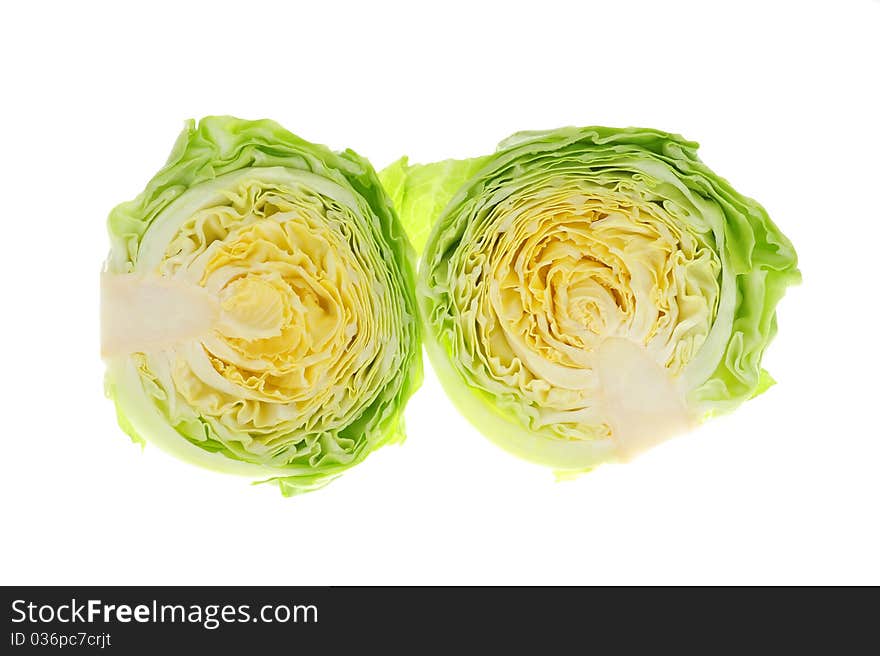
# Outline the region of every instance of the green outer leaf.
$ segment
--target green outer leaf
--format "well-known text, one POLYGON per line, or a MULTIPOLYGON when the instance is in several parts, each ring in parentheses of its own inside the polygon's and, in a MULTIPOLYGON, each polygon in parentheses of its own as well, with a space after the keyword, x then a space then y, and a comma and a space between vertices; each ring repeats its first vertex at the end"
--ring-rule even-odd
POLYGON ((490 157, 483 157, 460 160, 451 159, 429 164, 417 165, 408 165, 408 158, 404 156, 381 171, 379 177, 399 214, 404 227, 417 254, 421 254, 427 241, 435 219, 463 186, 481 167, 490 157))
POLYGON ((189 189, 232 172, 253 167, 281 167, 310 172, 333 181, 363 200, 375 222, 374 238, 378 243, 409 317, 399 329, 406 355, 398 375, 360 417, 354 417, 349 429, 365 435, 350 462, 332 463, 311 468, 266 466, 241 460, 209 435, 193 440, 190 431, 208 428, 169 424, 163 417, 163 404, 157 400, 145 405, 151 383, 133 376, 131 358, 110 358, 104 388, 116 405, 120 426, 136 442, 149 441, 183 459, 214 470, 261 478, 278 484, 285 495, 316 489, 364 459, 379 446, 404 440, 403 413, 407 401, 422 382, 421 335, 414 292, 415 254, 390 201, 369 161, 350 150, 339 153, 301 139, 271 120, 252 121, 220 116, 187 121, 164 167, 153 177, 139 196, 112 209, 107 223, 112 247, 105 268, 110 273, 127 273, 133 271, 142 238, 165 208, 189 189))

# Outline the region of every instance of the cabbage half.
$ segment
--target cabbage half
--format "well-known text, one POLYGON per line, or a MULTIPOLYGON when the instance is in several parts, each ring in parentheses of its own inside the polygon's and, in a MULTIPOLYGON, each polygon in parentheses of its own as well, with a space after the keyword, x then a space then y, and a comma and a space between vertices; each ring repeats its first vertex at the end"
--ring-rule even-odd
POLYGON ((380 174, 421 256, 417 290, 429 356, 447 393, 462 412, 481 432, 509 451, 564 472, 585 470, 605 462, 623 461, 717 413, 726 412, 766 389, 773 381, 760 365, 762 354, 776 331, 775 307, 787 286, 799 279, 794 248, 755 201, 742 196, 697 159, 697 145, 678 136, 650 129, 589 127, 520 133, 501 143, 494 156, 411 166, 404 157, 380 174))
POLYGON ((135 200, 117 206, 109 216, 111 249, 102 278, 102 349, 107 364, 106 387, 117 408, 120 425, 136 441, 147 440, 186 460, 213 469, 276 482, 287 495, 315 488, 366 458, 377 447, 404 439, 402 415, 406 401, 421 382, 420 333, 414 296, 414 252, 370 164, 350 150, 339 154, 302 140, 269 120, 246 121, 228 117, 212 117, 185 126, 167 163, 135 200))

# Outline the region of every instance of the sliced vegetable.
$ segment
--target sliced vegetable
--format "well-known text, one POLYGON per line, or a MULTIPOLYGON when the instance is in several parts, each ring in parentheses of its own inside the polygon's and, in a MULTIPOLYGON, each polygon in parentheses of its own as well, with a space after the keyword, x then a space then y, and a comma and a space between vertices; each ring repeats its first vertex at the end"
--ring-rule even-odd
POLYGON ((380 175, 415 243, 425 243, 418 276, 418 295, 429 355, 444 387, 464 415, 488 437, 511 452, 562 471, 581 471, 609 461, 622 461, 716 414, 729 411, 767 388, 773 382, 760 365, 763 352, 776 331, 775 307, 787 286, 799 280, 795 250, 758 203, 741 195, 697 158, 697 144, 658 130, 588 127, 516 134, 502 143, 493 156, 412 166, 403 158, 380 175))
POLYGON ((301 139, 270 120, 246 121, 228 117, 211 117, 187 124, 168 161, 136 199, 117 206, 109 216, 111 249, 102 278, 103 355, 107 364, 106 388, 117 408, 120 425, 136 441, 149 441, 188 461, 218 470, 276 482, 287 495, 320 487, 385 444, 403 440, 403 407, 421 381, 420 337, 413 291, 413 250, 369 162, 349 150, 339 154, 301 139))

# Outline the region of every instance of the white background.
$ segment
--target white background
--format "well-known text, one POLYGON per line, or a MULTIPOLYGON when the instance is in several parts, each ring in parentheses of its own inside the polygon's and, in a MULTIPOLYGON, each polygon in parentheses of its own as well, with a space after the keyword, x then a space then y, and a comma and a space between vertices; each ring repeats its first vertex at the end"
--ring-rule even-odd
POLYGON ((880 583, 878 512, 880 481, 878 282, 880 266, 880 5, 877 1, 680 3, 666 2, 451 2, 269 3, 250 0, 227 3, 13 3, 5 8, 0 37, 0 190, 2 396, 0 474, 0 582, 28 584, 819 583, 880 583), (273 118, 307 139, 367 154, 378 169, 406 152, 416 161, 484 154, 512 131, 576 124, 641 125, 676 131, 702 143, 701 158, 743 192, 760 200, 798 248, 805 284, 791 290, 779 308, 779 335, 764 361, 780 384, 738 410, 623 466, 607 466, 574 482, 555 483, 550 472, 508 456, 481 437, 452 409, 430 371, 408 410, 409 441, 385 449, 321 492, 287 500, 273 488, 193 468, 148 447, 143 453, 122 434, 102 390, 103 366, 98 354, 98 275, 107 247, 105 216, 113 205, 134 196, 164 161, 184 118, 219 113, 273 118))

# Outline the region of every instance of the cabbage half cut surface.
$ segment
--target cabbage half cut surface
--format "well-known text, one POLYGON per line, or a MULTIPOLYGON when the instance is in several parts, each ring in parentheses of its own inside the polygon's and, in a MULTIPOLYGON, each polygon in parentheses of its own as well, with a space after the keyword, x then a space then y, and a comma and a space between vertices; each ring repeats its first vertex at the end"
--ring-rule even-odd
POLYGON ((756 202, 741 195, 697 159, 697 145, 678 136, 650 129, 589 127, 517 134, 502 143, 494 156, 410 166, 404 157, 380 175, 421 255, 417 291, 429 356, 445 389, 462 413, 485 435, 511 452, 562 471, 582 471, 604 462, 623 461, 719 412, 726 412, 766 389, 773 382, 760 365, 762 354, 776 330, 775 308, 787 285, 799 280, 794 249, 756 202))
POLYGON ((115 207, 108 220, 112 248, 102 276, 102 350, 107 364, 106 387, 117 408, 120 425, 136 441, 149 441, 181 458, 212 469, 276 482, 286 495, 317 488, 365 458, 377 447, 403 439, 402 413, 407 400, 421 381, 420 338, 413 289, 413 251, 370 164, 352 151, 337 153, 300 139, 273 122, 211 117, 187 124, 168 161, 136 199, 115 207))

